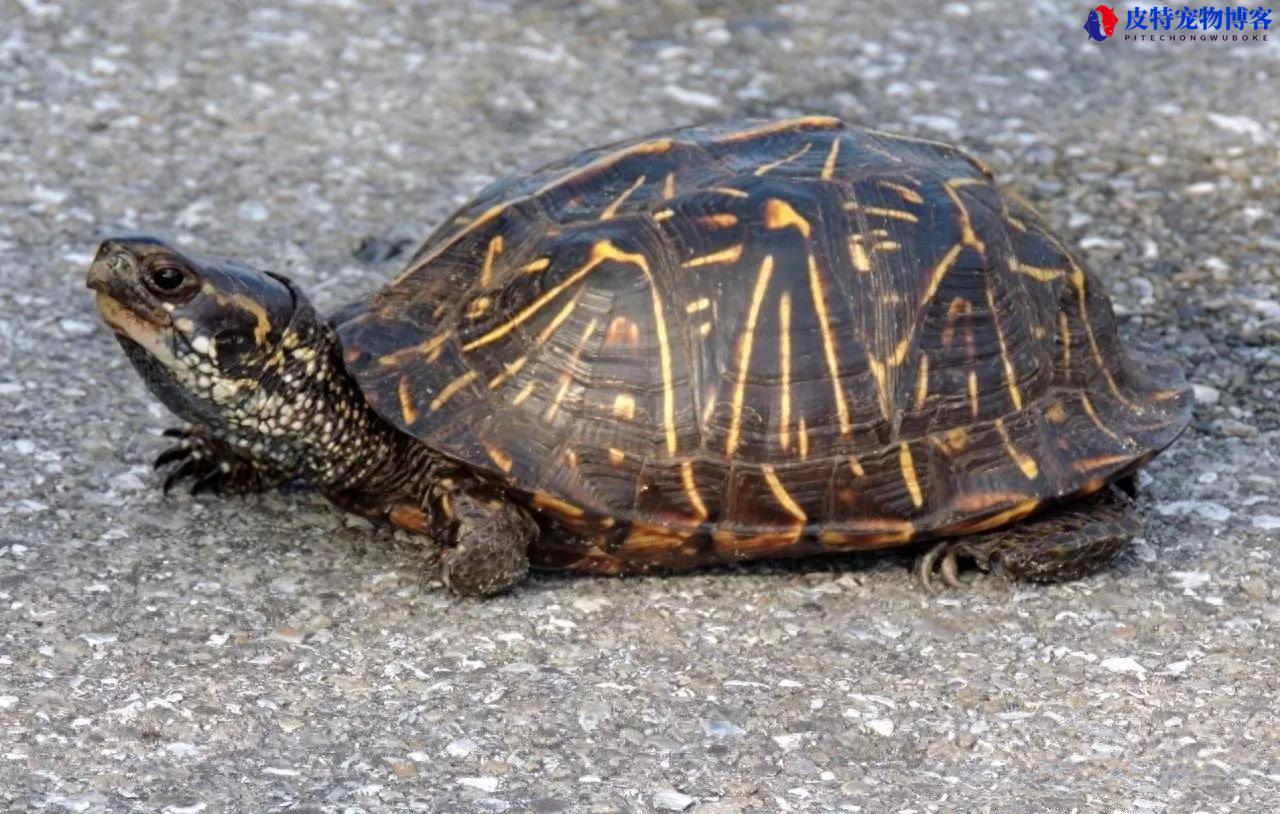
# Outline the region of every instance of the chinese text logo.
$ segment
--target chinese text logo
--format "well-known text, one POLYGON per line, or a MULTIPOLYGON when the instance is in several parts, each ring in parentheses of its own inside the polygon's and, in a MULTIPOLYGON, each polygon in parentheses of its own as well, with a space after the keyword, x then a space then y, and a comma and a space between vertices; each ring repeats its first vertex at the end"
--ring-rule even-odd
MULTIPOLYGON (((1130 41, 1179 42, 1184 41, 1211 42, 1267 42, 1275 9, 1268 7, 1225 6, 1177 7, 1165 5, 1138 6, 1126 10, 1123 40, 1130 41)), ((1098 5, 1089 12, 1083 27, 1093 41, 1102 42, 1112 37, 1118 25, 1118 17, 1110 6, 1098 5)))

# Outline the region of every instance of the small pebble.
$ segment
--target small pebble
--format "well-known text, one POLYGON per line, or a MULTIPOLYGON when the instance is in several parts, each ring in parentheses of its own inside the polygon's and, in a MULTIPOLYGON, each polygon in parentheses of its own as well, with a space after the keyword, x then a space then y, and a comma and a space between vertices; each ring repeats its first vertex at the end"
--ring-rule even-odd
POLYGON ((65 333, 72 336, 83 336, 93 333, 96 329, 96 324, 87 321, 71 318, 64 318, 59 320, 58 324, 60 329, 65 333))
POLYGON ((490 793, 496 791, 500 783, 499 778, 491 776, 479 776, 475 777, 460 777, 457 782, 461 785, 473 788, 490 793))
POLYGON ((1103 660, 1100 664, 1102 668, 1113 672, 1126 673, 1145 674, 1145 668, 1135 659, 1131 657, 1112 657, 1103 660))
POLYGON ((1194 396, 1196 403, 1209 406, 1218 404, 1220 398, 1220 391, 1216 388, 1208 385, 1197 383, 1193 383, 1194 396))
POLYGON ((655 792, 652 797, 653 806, 663 811, 682 812, 697 802, 697 798, 680 792, 673 788, 666 788, 655 792))
POLYGON ((894 723, 891 719, 880 718, 866 721, 867 726, 874 732, 883 737, 888 737, 892 735, 895 729, 894 723))
POLYGON ((464 738, 454 740, 445 746, 445 751, 449 756, 459 758, 464 758, 472 754, 476 748, 476 744, 471 739, 464 738))

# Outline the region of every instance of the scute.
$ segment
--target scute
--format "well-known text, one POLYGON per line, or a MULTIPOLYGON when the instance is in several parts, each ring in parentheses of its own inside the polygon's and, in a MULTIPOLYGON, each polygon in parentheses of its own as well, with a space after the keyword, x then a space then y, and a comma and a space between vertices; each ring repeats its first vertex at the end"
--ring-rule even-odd
POLYGON ((824 116, 672 131, 592 150, 489 188, 434 233, 399 277, 338 326, 348 367, 382 417, 442 453, 501 480, 575 535, 542 544, 541 561, 610 570, 893 545, 924 536, 964 533, 1020 518, 1044 503, 1085 494, 1141 465, 1177 437, 1189 420, 1190 399, 1178 366, 1162 360, 1136 361, 1121 347, 1107 294, 1019 197, 997 187, 988 168, 953 147, 852 127, 824 116))

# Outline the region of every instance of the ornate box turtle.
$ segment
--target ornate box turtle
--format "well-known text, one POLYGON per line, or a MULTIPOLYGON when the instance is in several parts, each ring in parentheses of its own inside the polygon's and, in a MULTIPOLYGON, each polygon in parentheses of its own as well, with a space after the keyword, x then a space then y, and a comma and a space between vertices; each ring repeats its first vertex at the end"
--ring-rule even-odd
POLYGON ((954 583, 958 556, 1015 578, 1069 579, 1108 563, 1136 531, 1126 499, 1112 490, 1176 438, 1189 422, 1190 396, 1177 364, 1125 351, 1104 289, 1023 200, 998 186, 983 163, 950 146, 814 118, 682 129, 595 149, 485 189, 435 232, 391 284, 325 320, 287 278, 229 263, 197 260, 154 238, 122 237, 104 242, 87 275, 100 311, 155 394, 189 425, 157 463, 177 465, 165 483, 192 476, 195 490, 257 491, 297 478, 309 480, 340 506, 440 540, 445 584, 462 593, 493 593, 515 584, 533 565, 609 574, 886 547, 939 539, 917 564, 926 584, 935 568, 954 583))

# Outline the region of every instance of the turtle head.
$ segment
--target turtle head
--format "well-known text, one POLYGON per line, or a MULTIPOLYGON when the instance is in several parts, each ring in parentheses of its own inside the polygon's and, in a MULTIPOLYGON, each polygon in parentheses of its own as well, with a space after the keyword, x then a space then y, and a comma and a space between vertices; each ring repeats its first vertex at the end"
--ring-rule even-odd
POLYGON ((284 352, 316 323, 316 316, 306 300, 286 278, 233 263, 209 261, 192 257, 153 236, 125 236, 104 240, 88 271, 86 284, 96 292, 97 307, 104 322, 114 331, 126 352, 155 395, 182 418, 212 429, 227 422, 228 412, 261 389, 272 387, 272 371, 283 367, 284 352))
POLYGON ((150 236, 127 236, 105 240, 88 270, 86 284, 96 292, 98 310, 151 390, 171 411, 279 474, 311 476, 317 483, 350 485, 377 462, 389 460, 393 431, 376 417, 355 381, 344 370, 336 332, 286 277, 233 263, 198 259, 150 236))

